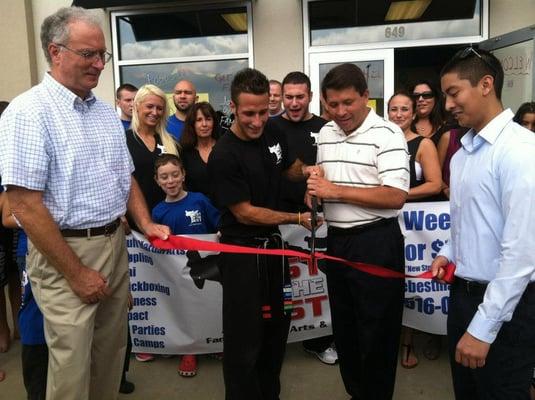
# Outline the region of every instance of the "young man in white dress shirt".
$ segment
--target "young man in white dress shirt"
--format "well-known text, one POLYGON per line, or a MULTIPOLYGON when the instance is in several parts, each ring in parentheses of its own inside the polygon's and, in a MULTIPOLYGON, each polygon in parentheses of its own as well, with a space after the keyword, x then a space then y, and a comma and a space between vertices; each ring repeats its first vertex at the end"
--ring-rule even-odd
POLYGON ((441 72, 441 86, 446 98, 446 107, 462 126, 471 128, 462 139, 462 147, 453 157, 451 163, 451 239, 443 248, 432 264, 433 273, 440 280, 444 275, 444 266, 451 261, 456 265, 455 279, 451 289, 448 322, 448 334, 451 368, 456 399, 528 399, 529 388, 535 362, 535 283, 535 252, 533 246, 535 242, 535 208, 532 201, 535 196, 535 135, 513 121, 513 112, 509 109, 504 110, 501 101, 504 74, 501 64, 492 54, 469 47, 457 53, 441 72))

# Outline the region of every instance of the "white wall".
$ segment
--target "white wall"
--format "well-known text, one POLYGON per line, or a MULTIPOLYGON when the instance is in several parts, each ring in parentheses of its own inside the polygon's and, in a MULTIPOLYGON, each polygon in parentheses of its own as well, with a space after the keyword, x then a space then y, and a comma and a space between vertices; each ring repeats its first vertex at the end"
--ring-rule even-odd
POLYGON ((19 94, 27 90, 37 82, 34 52, 33 35, 33 25, 31 19, 31 2, 28 0, 2 0, 2 4, 0 7, 0 37, 2 38, 0 64, 0 73, 2 77, 0 80, 0 100, 10 101, 19 94))
POLYGON ((535 0, 489 0, 490 5, 489 8, 490 13, 489 18, 489 36, 490 38, 535 24, 535 0))
POLYGON ((302 13, 302 0, 254 0, 253 5, 253 21, 254 55, 255 68, 259 69, 271 79, 282 80, 287 73, 296 70, 302 71, 304 67, 304 61, 302 13))

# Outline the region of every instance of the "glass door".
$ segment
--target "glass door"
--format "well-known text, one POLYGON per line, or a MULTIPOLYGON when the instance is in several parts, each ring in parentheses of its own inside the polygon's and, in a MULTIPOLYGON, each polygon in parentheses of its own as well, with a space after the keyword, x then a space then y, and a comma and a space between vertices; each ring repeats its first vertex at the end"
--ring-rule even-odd
POLYGON ((375 110, 377 114, 383 116, 387 115, 386 111, 388 98, 394 93, 394 49, 381 49, 377 50, 359 50, 328 52, 309 53, 309 63, 311 84, 314 95, 314 99, 311 105, 311 111, 317 115, 320 115, 322 110, 320 102, 321 94, 321 82, 328 71, 334 67, 343 63, 352 63, 358 66, 363 72, 367 81, 370 94, 369 97, 369 106, 375 110))

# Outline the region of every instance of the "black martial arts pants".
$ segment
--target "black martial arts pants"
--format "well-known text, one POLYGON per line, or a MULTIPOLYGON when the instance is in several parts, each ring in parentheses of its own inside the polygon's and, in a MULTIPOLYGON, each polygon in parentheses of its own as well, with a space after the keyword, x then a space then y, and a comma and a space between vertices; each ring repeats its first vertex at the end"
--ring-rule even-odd
MULTIPOLYGON (((290 316, 283 312, 283 285, 289 282, 288 265, 284 257, 221 253, 219 264, 222 276, 223 294, 223 329, 224 347, 223 368, 226 400, 278 400, 280 392, 280 374, 289 330, 290 316), (270 311, 262 311, 262 306, 270 306, 270 311)), ((264 247, 266 240, 237 241, 222 237, 221 242, 260 247, 264 247)), ((269 238, 266 247, 280 247, 280 240, 269 238)))

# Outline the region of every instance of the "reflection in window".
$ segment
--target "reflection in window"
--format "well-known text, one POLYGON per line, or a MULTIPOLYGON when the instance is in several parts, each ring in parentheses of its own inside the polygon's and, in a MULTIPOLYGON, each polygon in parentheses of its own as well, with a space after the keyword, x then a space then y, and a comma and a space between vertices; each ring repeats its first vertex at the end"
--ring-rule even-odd
MULTIPOLYGON (((209 101, 214 109, 222 111, 226 114, 230 114, 229 106, 230 102, 230 83, 235 73, 241 69, 248 66, 248 59, 236 60, 209 61, 190 63, 148 64, 132 66, 123 66, 120 68, 121 76, 121 82, 127 82, 139 87, 145 84, 151 83, 159 87, 170 96, 171 96, 176 83, 181 80, 188 80, 194 82, 199 96, 199 101, 209 101)), ((169 104, 173 107, 172 100, 169 104)))
MULTIPOLYGON (((370 104, 375 110, 378 115, 383 116, 384 107, 384 62, 380 60, 373 61, 353 62, 353 64, 359 67, 363 73, 366 79, 368 85, 370 104)), ((333 68, 343 63, 327 63, 319 65, 319 74, 320 82, 322 82, 326 74, 333 68)))
POLYGON ((309 0, 308 5, 310 36, 310 45, 315 46, 381 42, 395 40, 411 40, 443 37, 476 36, 480 34, 481 24, 480 18, 481 12, 481 0, 449 0, 447 7, 440 1, 420 0, 416 1, 382 2, 363 0, 321 0, 317 1, 309 0))
POLYGON ((221 55, 244 53, 248 52, 247 29, 247 17, 246 8, 234 8, 232 9, 195 11, 132 15, 117 18, 118 24, 119 47, 121 60, 168 58, 196 56, 221 55))

